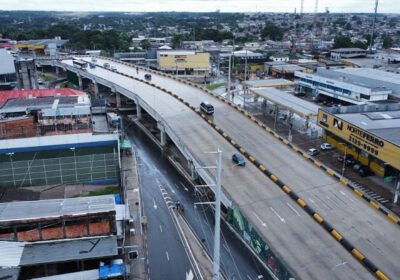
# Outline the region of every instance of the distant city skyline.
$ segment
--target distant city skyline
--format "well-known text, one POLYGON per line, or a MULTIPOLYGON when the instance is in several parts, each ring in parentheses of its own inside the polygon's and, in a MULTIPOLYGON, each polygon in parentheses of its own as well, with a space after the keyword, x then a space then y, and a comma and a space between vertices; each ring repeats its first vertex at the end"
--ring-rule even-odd
MULTIPOLYGON (((300 12, 300 4, 301 0, 266 0, 262 1, 258 0, 111 0, 66 0, 62 1, 54 0, 0 0, 0 8, 3 10, 24 10, 67 11, 101 11, 142 12, 177 11, 200 12, 207 12, 219 10, 222 12, 294 12, 295 8, 300 12)), ((375 0, 319 0, 319 12, 324 12, 327 6, 331 12, 336 13, 346 12, 351 13, 372 13, 374 9, 375 0)), ((399 0, 380 0, 379 7, 379 13, 400 13, 400 9, 399 0)), ((304 0, 304 13, 310 13, 314 11, 315 0, 304 0)))

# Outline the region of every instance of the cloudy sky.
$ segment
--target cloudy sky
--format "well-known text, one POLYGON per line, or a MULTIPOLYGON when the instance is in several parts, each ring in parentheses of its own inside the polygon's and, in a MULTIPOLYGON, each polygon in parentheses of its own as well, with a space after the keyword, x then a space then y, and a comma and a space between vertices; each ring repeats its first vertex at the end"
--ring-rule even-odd
MULTIPOLYGON (((247 11, 254 12, 258 11, 263 12, 293 12, 296 7, 299 12, 301 0, 0 0, 0 10, 46 10, 69 11, 130 11, 134 12, 147 11, 214 11, 219 9, 223 12, 242 12, 247 11)), ((331 12, 373 12, 375 0, 319 0, 319 12, 325 11, 325 7, 329 7, 331 12)), ((379 12, 386 13, 400 13, 400 0, 380 0, 379 12)), ((312 12, 314 9, 314 0, 304 0, 304 12, 312 12)))

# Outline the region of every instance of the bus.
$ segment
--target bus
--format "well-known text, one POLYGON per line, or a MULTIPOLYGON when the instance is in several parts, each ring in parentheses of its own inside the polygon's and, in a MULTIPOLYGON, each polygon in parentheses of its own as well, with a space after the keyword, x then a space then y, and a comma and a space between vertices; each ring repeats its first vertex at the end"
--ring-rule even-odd
POLYGON ((73 61, 73 65, 80 68, 81 69, 86 69, 88 65, 88 62, 82 60, 78 60, 74 59, 73 61))

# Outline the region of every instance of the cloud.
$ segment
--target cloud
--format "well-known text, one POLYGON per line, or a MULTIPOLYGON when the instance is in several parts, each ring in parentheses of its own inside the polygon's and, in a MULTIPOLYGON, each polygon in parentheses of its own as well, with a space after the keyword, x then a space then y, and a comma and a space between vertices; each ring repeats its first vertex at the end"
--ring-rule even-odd
MULTIPOLYGON (((149 11, 186 11, 199 12, 214 11, 219 9, 223 12, 293 12, 295 8, 300 9, 300 0, 266 0, 262 1, 258 0, 146 0, 80 0, 0 0, 0 7, 4 10, 44 10, 67 11, 128 11, 132 12, 149 11)), ((328 6, 331 12, 373 12, 375 0, 319 0, 319 12, 323 12, 328 6)), ((384 13, 400 13, 400 5, 398 5, 398 0, 380 0, 379 12, 384 13)), ((315 0, 305 0, 304 9, 305 12, 313 12, 315 0)))

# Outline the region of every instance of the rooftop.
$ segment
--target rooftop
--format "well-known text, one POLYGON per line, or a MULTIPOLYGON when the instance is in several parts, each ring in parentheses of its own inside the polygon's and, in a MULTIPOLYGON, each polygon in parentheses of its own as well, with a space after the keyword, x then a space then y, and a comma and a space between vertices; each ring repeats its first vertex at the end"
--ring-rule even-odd
POLYGON ((366 50, 365 49, 357 48, 339 48, 337 49, 332 49, 331 52, 366 52, 366 50))
POLYGON ((245 82, 245 84, 255 88, 268 87, 269 87, 290 86, 295 84, 294 82, 284 79, 263 79, 259 80, 250 80, 245 82))
POLYGON ((295 96, 287 92, 273 88, 259 88, 255 89, 250 89, 254 94, 258 95, 295 113, 304 117, 317 116, 319 107, 313 103, 306 101, 295 96))
POLYGON ((4 105, 8 100, 13 99, 19 99, 36 98, 43 97, 66 96, 86 96, 86 93, 84 92, 72 89, 65 88, 61 88, 59 89, 48 89, 26 90, 18 90, 4 91, 0 91, 0 107, 4 105))
POLYGON ((0 47, 0 62, 1 60, 0 67, 0 75, 7 74, 15 73, 15 69, 14 60, 13 56, 4 49, 1 49, 0 47))
POLYGON ((383 111, 381 112, 353 113, 347 114, 340 114, 339 117, 348 122, 360 128, 368 131, 396 145, 400 146, 400 111, 383 111))
POLYGON ((30 221, 52 218, 59 218, 65 216, 78 216, 82 215, 115 211, 115 201, 113 195, 106 195, 104 196, 85 197, 62 199, 56 199, 33 201, 25 201, 4 203, 0 203, 0 223, 15 221, 30 221))

